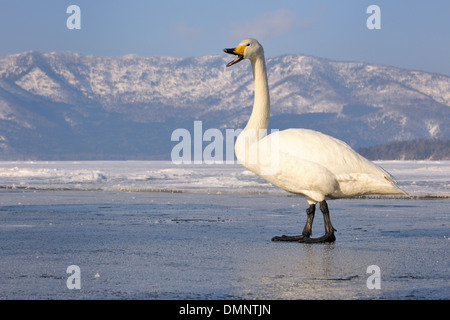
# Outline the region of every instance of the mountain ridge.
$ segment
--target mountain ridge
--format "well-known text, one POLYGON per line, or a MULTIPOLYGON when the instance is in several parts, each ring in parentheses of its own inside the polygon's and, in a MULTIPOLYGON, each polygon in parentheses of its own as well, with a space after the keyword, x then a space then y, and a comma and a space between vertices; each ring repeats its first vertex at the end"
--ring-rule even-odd
MULTIPOLYGON (((67 51, 43 53, 34 50, 0 57, 0 159, 24 159, 67 158, 83 155, 81 159, 102 158, 115 159, 130 158, 167 159, 174 144, 170 139, 171 132, 177 128, 192 130, 194 120, 203 120, 205 128, 242 128, 248 119, 253 102, 253 81, 249 65, 244 62, 232 68, 224 67, 230 57, 215 55, 185 58, 130 55, 115 57, 102 57, 67 51)), ((450 77, 439 74, 360 62, 342 62, 298 54, 289 54, 266 59, 271 97, 271 128, 303 127, 318 130, 344 140, 354 147, 366 147, 390 142, 423 138, 445 139, 450 137, 450 130, 446 124, 450 115, 450 77)))

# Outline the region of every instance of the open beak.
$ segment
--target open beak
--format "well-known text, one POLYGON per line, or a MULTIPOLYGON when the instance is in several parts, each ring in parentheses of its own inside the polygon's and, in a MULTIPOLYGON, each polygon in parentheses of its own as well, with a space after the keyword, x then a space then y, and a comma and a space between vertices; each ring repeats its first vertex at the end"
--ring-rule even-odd
POLYGON ((227 64, 226 67, 229 67, 243 60, 244 58, 244 56, 236 52, 236 48, 229 48, 227 49, 223 49, 224 52, 230 54, 236 55, 237 57, 237 58, 227 64))

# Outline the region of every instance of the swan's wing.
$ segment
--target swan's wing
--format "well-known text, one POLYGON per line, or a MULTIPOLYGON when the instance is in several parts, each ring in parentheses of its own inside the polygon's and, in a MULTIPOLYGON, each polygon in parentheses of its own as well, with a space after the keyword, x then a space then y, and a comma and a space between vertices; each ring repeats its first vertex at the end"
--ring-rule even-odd
POLYGON ((336 175, 361 173, 376 175, 395 183, 395 179, 390 174, 380 167, 360 155, 344 142, 332 137, 316 131, 304 129, 290 129, 282 131, 276 132, 266 137, 270 139, 272 144, 278 144, 280 151, 291 153, 294 157, 305 159, 323 166, 327 168, 336 175))
POLYGON ((275 178, 278 183, 271 181, 269 176, 264 178, 278 186, 282 185, 286 190, 296 193, 302 189, 300 193, 305 194, 305 190, 314 190, 328 197, 345 197, 366 194, 406 194, 401 190, 397 188, 395 179, 386 171, 360 155, 342 141, 316 131, 303 129, 290 129, 276 132, 259 141, 258 148, 261 159, 270 160, 272 170, 277 173, 275 178))

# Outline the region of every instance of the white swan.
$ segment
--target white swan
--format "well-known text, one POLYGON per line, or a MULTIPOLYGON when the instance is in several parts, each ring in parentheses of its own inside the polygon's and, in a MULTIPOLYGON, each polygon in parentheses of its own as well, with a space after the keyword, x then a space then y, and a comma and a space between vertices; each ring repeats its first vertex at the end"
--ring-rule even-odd
POLYGON ((344 142, 316 131, 305 129, 289 129, 266 135, 270 114, 270 102, 265 60, 263 48, 256 39, 244 39, 236 48, 222 50, 227 53, 237 55, 236 59, 227 64, 227 68, 245 59, 250 59, 255 83, 254 104, 250 118, 246 126, 238 137, 235 144, 235 153, 238 160, 243 166, 262 177, 274 185, 289 192, 304 196, 310 205, 307 211, 307 221, 301 235, 274 237, 273 241, 331 242, 335 241, 334 230, 330 220, 326 200, 369 194, 407 194, 396 186, 396 181, 389 173, 360 155, 344 142), (320 203, 320 208, 324 216, 325 235, 318 238, 311 238, 311 231, 316 203, 320 203))

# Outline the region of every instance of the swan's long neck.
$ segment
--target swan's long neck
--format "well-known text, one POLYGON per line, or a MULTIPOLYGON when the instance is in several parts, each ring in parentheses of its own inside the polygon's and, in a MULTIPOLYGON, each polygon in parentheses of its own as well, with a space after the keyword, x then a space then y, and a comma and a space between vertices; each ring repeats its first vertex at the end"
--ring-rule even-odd
POLYGON ((254 106, 249 121, 237 139, 235 146, 235 151, 237 159, 246 167, 251 169, 251 165, 257 164, 259 160, 253 158, 256 156, 250 150, 251 146, 260 140, 266 135, 269 122, 270 110, 270 102, 266 68, 264 55, 262 55, 251 61, 255 85, 254 100, 254 106))
POLYGON ((256 130, 258 139, 263 138, 259 136, 259 131, 263 131, 268 128, 270 113, 270 101, 268 84, 265 60, 264 55, 260 55, 255 60, 251 60, 252 69, 253 73, 255 86, 254 99, 254 104, 252 112, 249 120, 244 130, 256 130))

